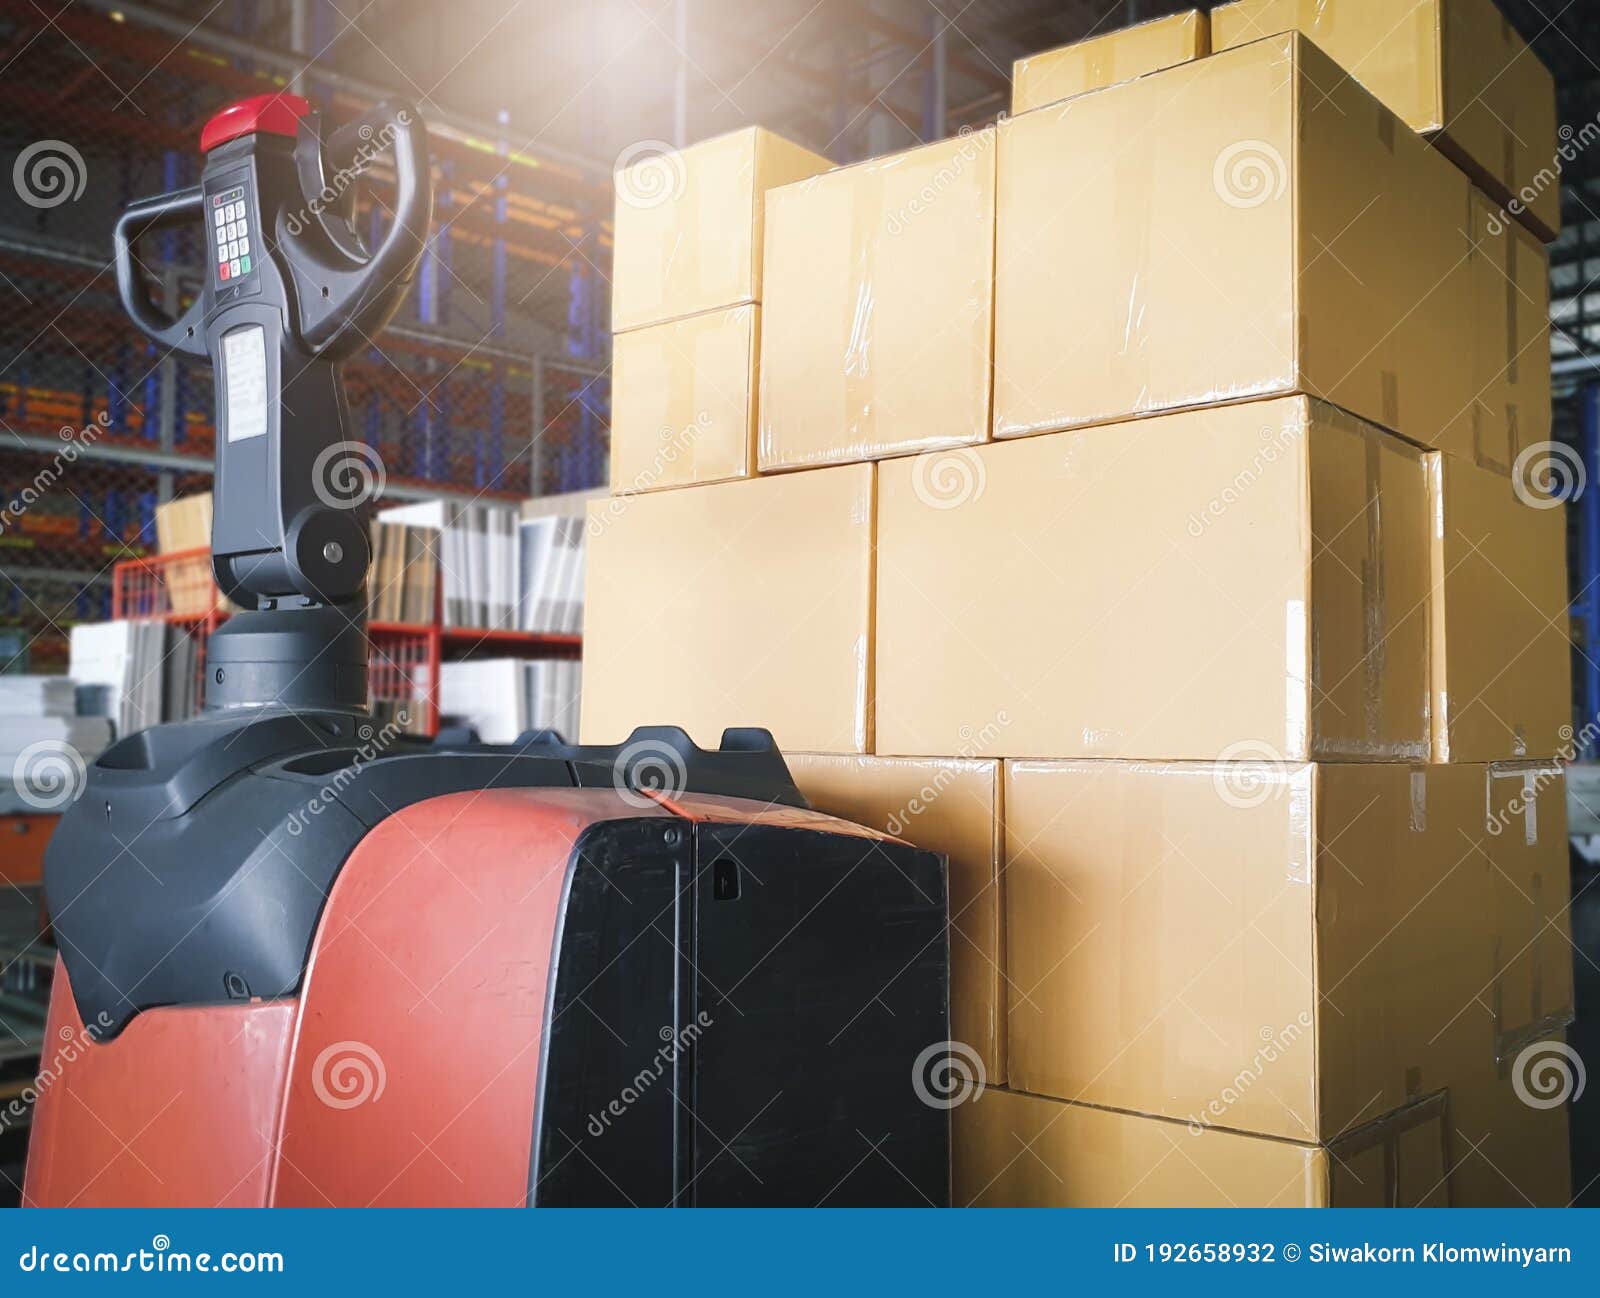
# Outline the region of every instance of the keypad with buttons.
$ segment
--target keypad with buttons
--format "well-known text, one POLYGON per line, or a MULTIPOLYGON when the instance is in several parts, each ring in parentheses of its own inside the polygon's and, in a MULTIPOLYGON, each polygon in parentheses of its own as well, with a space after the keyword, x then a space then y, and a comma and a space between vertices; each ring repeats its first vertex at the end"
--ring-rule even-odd
POLYGON ((253 247, 244 187, 240 186, 211 196, 211 228, 217 277, 220 283, 231 284, 251 274, 253 260, 256 255, 253 247))

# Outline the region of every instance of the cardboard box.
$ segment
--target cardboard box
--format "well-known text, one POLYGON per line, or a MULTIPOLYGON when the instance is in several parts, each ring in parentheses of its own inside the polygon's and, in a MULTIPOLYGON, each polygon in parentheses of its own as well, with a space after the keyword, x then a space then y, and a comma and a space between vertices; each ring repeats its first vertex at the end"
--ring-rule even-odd
MULTIPOLYGON (((1492 1060, 1503 1078, 1525 1047, 1558 1034, 1573 1020, 1573 966, 1570 927, 1571 874, 1567 830, 1566 777, 1561 762, 1529 761, 1487 765, 1488 857, 1476 856, 1471 881, 1483 890, 1485 915, 1478 922, 1494 926, 1500 951, 1491 976, 1482 978, 1479 997, 1439 1043, 1454 1050, 1462 1076, 1492 1060)), ((1454 930, 1456 941, 1479 941, 1477 931, 1454 930)))
POLYGON ((581 741, 618 743, 641 725, 681 725, 702 747, 715 747, 726 727, 766 726, 784 751, 870 752, 872 744, 873 465, 862 465, 768 479, 755 479, 599 501, 590 506, 581 741))
POLYGON ((756 369, 761 307, 749 304, 650 326, 615 336, 613 355, 611 442, 611 490, 617 494, 748 477, 753 472, 756 401, 756 369))
POLYGON ((995 134, 985 129, 827 173, 768 194, 758 465, 762 472, 869 459, 983 441, 989 431, 995 201, 995 134))
POLYGON ((1000 443, 881 465, 878 558, 877 751, 905 755, 958 751, 964 734, 1003 721, 995 750, 1008 757, 1121 757, 1191 759, 1272 755, 1279 759, 1427 760, 1429 740, 1427 614, 1429 583, 1427 488, 1422 452, 1332 407, 1299 397, 1000 443), (959 473, 967 486, 955 495, 941 489, 959 473))
POLYGON ((1440 1094, 1415 1103, 1330 1146, 1306 1145, 1212 1129, 1190 1129, 1179 1123, 991 1088, 953 1111, 953 1203, 958 1206, 1021 1207, 1447 1207, 1451 1202, 1447 1136, 1448 1097, 1440 1094))
POLYGON ((769 190, 827 170, 832 162, 765 129, 750 127, 677 151, 653 148, 653 141, 623 152, 631 160, 614 174, 616 194, 612 290, 612 328, 619 332, 683 316, 762 299, 763 195, 769 190))
POLYGON ((1291 29, 1303 32, 1413 129, 1424 135, 1504 204, 1517 195, 1515 213, 1545 240, 1553 239, 1560 228, 1557 125, 1553 77, 1491 0, 1341 0, 1239 0, 1212 10, 1213 48, 1219 51, 1291 29))
POLYGON ((1571 647, 1567 629, 1566 518, 1559 502, 1536 493, 1527 480, 1512 481, 1462 459, 1434 452, 1427 455, 1432 512, 1432 583, 1429 602, 1433 754, 1436 762, 1469 762, 1570 756, 1572 745, 1571 647))
POLYGON ((1441 364, 1439 358, 1472 356, 1467 181, 1301 35, 1283 35, 1027 113, 1000 126, 995 361, 995 433, 1003 438, 1286 392, 1308 392, 1429 447, 1466 437, 1477 386, 1472 364, 1441 364))
POLYGON ((1473 1084, 1506 1063, 1523 1044, 1570 1020, 1572 977, 1565 910, 1568 874, 1560 768, 1376 764, 1006 763, 1008 1084, 1029 1092, 1309 1143, 1325 1143, 1427 1093, 1473 1084))
POLYGON ((1457 947, 1481 944, 1486 926, 1497 932, 1498 952, 1492 970, 1478 974, 1472 999, 1429 1045, 1450 1087, 1454 1203, 1470 1207, 1569 1206, 1572 1196, 1567 1104, 1577 1076, 1564 1038, 1574 1010, 1566 781, 1561 763, 1510 762, 1471 770, 1487 770, 1487 857, 1477 851, 1449 886, 1468 887, 1462 912, 1480 921, 1445 935, 1457 947))
POLYGON ((1001 1085, 1005 1076, 1005 1007, 1001 857, 1003 843, 1001 766, 998 761, 978 758, 922 759, 829 756, 791 753, 785 756, 798 787, 815 809, 884 831, 924 849, 943 853, 948 859, 950 925, 951 1039, 976 1053, 986 1084, 1001 1085))
POLYGON ((1015 61, 1013 68, 1012 115, 1017 115, 1038 107, 1205 56, 1210 52, 1210 19, 1205 12, 1196 10, 1151 20, 1015 61))
POLYGON ((1478 378, 1470 429, 1469 444, 1445 443, 1442 448, 1508 476, 1524 449, 1550 441, 1552 421, 1550 353, 1550 290, 1548 254, 1541 243, 1518 223, 1506 220, 1490 199, 1475 189, 1471 194, 1474 249, 1471 263, 1478 378))
POLYGON ((214 497, 210 491, 180 497, 158 504, 155 510, 158 552, 167 555, 195 549, 210 549, 214 497))
POLYGON ((173 613, 190 616, 203 616, 215 610, 230 610, 234 607, 215 586, 211 560, 213 509, 213 492, 198 492, 158 504, 155 511, 158 553, 165 556, 194 551, 193 557, 162 564, 161 581, 167 592, 167 601, 173 613))

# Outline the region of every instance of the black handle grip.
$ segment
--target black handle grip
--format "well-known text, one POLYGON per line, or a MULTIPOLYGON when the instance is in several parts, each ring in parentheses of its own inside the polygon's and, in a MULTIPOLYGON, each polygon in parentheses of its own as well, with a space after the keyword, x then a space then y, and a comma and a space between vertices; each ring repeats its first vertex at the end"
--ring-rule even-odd
POLYGON ((203 296, 198 296, 181 318, 175 319, 151 301, 137 259, 137 245, 144 236, 157 230, 198 223, 204 231, 204 196, 199 186, 139 200, 133 203, 120 217, 114 231, 115 268, 119 295, 125 310, 141 330, 160 345, 200 358, 207 357, 204 333, 200 326, 203 315, 203 296))
POLYGON ((355 347, 382 328, 400 304, 425 245, 432 217, 432 181, 426 143, 426 129, 409 104, 380 104, 334 133, 324 148, 324 175, 333 177, 361 170, 386 149, 392 149, 396 179, 396 198, 392 222, 382 241, 362 265, 339 277, 338 291, 304 302, 301 336, 314 355, 340 346, 355 347))

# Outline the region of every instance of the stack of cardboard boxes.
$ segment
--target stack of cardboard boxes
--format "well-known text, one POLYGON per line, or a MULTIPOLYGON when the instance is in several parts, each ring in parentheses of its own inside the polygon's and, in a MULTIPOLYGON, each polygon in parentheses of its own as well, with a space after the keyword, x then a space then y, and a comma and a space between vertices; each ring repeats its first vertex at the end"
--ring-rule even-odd
POLYGON ((678 723, 707 746, 729 725, 771 727, 812 804, 949 854, 954 1057, 980 1087, 954 1111, 954 1200, 965 1205, 1566 1203, 1566 1112, 1539 1089, 1572 1009, 1562 757, 1571 747, 1563 522, 1529 467, 1550 435, 1544 202, 1534 165, 1556 149, 1550 77, 1483 0, 1417 5, 1401 31, 1364 0, 1241 0, 1019 63, 1016 116, 989 130, 799 179, 749 161, 779 147, 760 131, 711 142, 618 176, 616 309, 617 341, 613 498, 592 506, 583 739, 616 742, 639 723, 678 723), (690 341, 716 316, 760 300, 759 361, 690 341), (663 445, 722 446, 735 423, 749 434, 714 470, 659 468, 663 445), (704 248, 765 249, 741 279, 693 271, 704 248), (671 197, 650 207, 648 236, 628 204, 665 176, 671 197), (1493 144, 1477 105, 1518 128, 1493 144), (642 327, 641 299, 678 323, 642 327))

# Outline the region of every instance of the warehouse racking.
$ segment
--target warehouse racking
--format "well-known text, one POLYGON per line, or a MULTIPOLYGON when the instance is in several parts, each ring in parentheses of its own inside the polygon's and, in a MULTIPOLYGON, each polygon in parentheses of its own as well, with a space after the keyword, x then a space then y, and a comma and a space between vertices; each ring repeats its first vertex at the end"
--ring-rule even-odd
MULTIPOLYGON (((115 212, 141 194, 188 184, 198 172, 198 128, 221 104, 286 86, 284 61, 247 47, 255 5, 237 5, 233 40, 185 23, 181 40, 138 20, 160 21, 160 13, 81 6, 50 14, 20 0, 0 0, 0 40, 35 91, 10 75, 0 87, 9 147, 20 155, 35 140, 72 142, 81 176, 94 176, 82 200, 50 206, 9 200, 0 223, 0 278, 22 306, 0 319, 0 495, 13 500, 71 444, 78 461, 69 480, 0 529, 0 561, 15 578, 0 596, 0 621, 24 628, 36 670, 62 665, 70 623, 112 613, 111 564, 154 547, 154 507, 163 500, 209 485, 213 431, 209 378, 158 352, 137 334, 119 307, 106 244, 115 212), (138 107, 118 86, 140 86, 138 107)), ((434 233, 412 292, 384 339, 348 365, 348 396, 355 431, 384 461, 391 500, 459 496, 505 500, 593 486, 603 479, 606 455, 605 278, 609 244, 609 168, 564 155, 512 149, 510 121, 485 122, 428 114, 437 199, 434 233)), ((184 301, 197 287, 200 261, 188 234, 162 235, 150 274, 170 301, 184 301)), ((380 88, 320 70, 298 88, 334 120, 346 120, 377 99, 380 88)), ((365 178, 357 218, 370 232, 382 229, 388 175, 380 163, 365 178)), ((314 40, 326 41, 333 5, 310 5, 314 40)))

